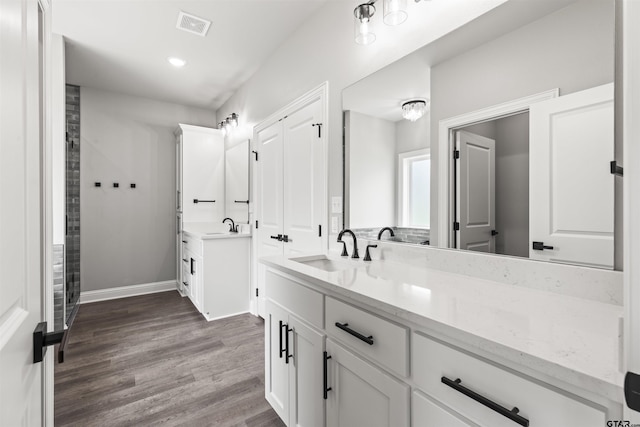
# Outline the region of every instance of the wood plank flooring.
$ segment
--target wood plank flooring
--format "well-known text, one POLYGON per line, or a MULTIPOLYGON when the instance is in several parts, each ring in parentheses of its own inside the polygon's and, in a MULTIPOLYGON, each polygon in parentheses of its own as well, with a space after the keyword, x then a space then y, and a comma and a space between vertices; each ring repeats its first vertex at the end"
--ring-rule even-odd
POLYGON ((208 322, 198 313, 189 300, 172 291, 141 296, 82 305, 73 325, 63 364, 57 364, 55 370, 55 426, 144 426, 148 425, 185 426, 284 426, 264 398, 264 321, 249 314, 208 322))

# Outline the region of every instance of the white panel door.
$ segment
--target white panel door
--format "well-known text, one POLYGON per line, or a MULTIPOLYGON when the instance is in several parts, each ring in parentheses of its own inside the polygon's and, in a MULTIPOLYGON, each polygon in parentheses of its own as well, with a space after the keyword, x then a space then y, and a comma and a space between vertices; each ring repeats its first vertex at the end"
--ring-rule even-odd
POLYGON ((398 427, 409 426, 409 387, 348 351, 338 344, 329 339, 326 343, 327 353, 331 358, 328 362, 328 385, 332 390, 328 392, 327 407, 327 425, 333 427, 349 427, 356 426, 379 427, 398 427))
MULTIPOLYGON (((43 424, 43 363, 33 363, 33 332, 37 324, 43 320, 41 288, 41 184, 40 163, 42 122, 39 105, 38 24, 38 2, 34 0, 3 0, 0 4, 0 232, 0 426, 35 426, 43 424)), ((44 363, 51 363, 52 348, 44 363)))
MULTIPOLYGON (((283 218, 283 131, 282 122, 278 121, 257 133, 257 142, 259 157, 257 164, 257 183, 256 194, 258 227, 256 231, 257 244, 257 259, 266 256, 283 254, 283 241, 277 236, 282 236, 284 227, 283 218)), ((264 300, 265 290, 265 266, 257 262, 257 284, 259 295, 257 299, 257 313, 264 318, 265 314, 264 300)))
POLYGON ((293 357, 290 361, 290 372, 289 376, 290 386, 290 426, 303 427, 324 427, 324 412, 325 407, 322 390, 323 382, 323 373, 322 369, 324 345, 324 336, 290 314, 288 324, 292 332, 291 353, 293 357))
POLYGON ((610 172, 609 162, 614 158, 614 88, 612 83, 535 104, 530 108, 530 258, 587 265, 604 268, 613 268, 614 234, 614 177, 610 172), (539 242, 536 246, 545 246, 542 251, 533 249, 533 242, 539 242))
POLYGON ((323 222, 323 202, 325 181, 323 144, 320 132, 327 130, 312 125, 322 123, 322 105, 321 98, 317 98, 311 103, 291 114, 284 121, 284 162, 283 166, 284 174, 284 232, 288 237, 289 242, 284 243, 284 254, 288 255, 303 252, 322 252, 322 239, 319 232, 319 227, 323 222))
POLYGON ((289 366, 285 361, 285 338, 288 333, 288 328, 286 323, 288 312, 268 299, 265 304, 265 397, 275 411, 286 424, 289 425, 289 407, 290 403, 289 388, 289 366))
POLYGON ((457 196, 457 220, 460 228, 457 234, 457 247, 461 249, 495 253, 495 238, 492 234, 492 230, 495 230, 495 140, 464 131, 456 131, 456 149, 460 152, 456 170, 457 196))

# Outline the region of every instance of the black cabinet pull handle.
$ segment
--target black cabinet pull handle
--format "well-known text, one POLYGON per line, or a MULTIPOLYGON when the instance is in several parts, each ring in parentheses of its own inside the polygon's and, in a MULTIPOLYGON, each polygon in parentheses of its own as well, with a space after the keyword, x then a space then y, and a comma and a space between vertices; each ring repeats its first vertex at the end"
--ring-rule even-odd
POLYGON ((287 324, 285 324, 285 352, 285 363, 289 365, 289 359, 293 357, 294 356, 289 354, 289 332, 291 332, 294 330, 289 328, 287 324))
POLYGON ((542 242, 538 242, 534 241, 533 243, 532 241, 532 249, 535 250, 545 250, 545 249, 549 250, 553 250, 555 248, 552 246, 543 245, 545 244, 542 242))
POLYGON ((238 203, 249 204, 249 200, 234 200, 234 203, 238 203))
POLYGON ((441 378, 441 382, 448 386, 469 397, 481 404, 495 411, 524 427, 529 427, 529 420, 519 415, 519 409, 516 407, 510 410, 473 391, 461 385, 462 380, 458 378, 454 381, 443 376, 441 378))
POLYGON ((279 358, 282 358, 284 353, 285 353, 286 349, 283 349, 282 345, 283 341, 283 335, 282 330, 283 332, 283 326, 286 327, 286 325, 281 321, 279 321, 279 358))
POLYGON ((183 285, 188 287, 189 286, 187 282, 183 282, 183 285))
POLYGON ((209 200, 193 199, 193 203, 195 204, 202 203, 215 203, 215 200, 209 200))
POLYGON ((182 259, 183 262, 187 263, 189 261, 186 259, 182 259))
POLYGON ((185 240, 182 240, 182 243, 186 243, 184 244, 189 243, 185 240))
POLYGON ((337 322, 336 321, 335 326, 344 331, 361 340, 370 345, 374 344, 373 336, 365 336, 362 334, 348 327, 348 323, 340 324, 342 323, 337 322))
POLYGON ((191 275, 194 275, 195 273, 195 269, 194 264, 195 266, 195 260, 192 258, 190 258, 190 269, 191 275))
POLYGON ((328 386, 328 360, 331 359, 331 358, 325 350, 323 353, 323 396, 324 400, 327 400, 328 396, 328 392, 332 390, 332 388, 328 386))

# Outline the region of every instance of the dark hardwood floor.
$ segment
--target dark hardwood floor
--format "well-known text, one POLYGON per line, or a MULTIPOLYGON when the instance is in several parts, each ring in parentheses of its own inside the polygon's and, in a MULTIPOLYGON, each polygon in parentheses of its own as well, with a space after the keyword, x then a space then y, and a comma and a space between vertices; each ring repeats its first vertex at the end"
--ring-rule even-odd
POLYGON ((211 322, 206 322, 187 299, 174 291, 82 305, 73 325, 63 364, 57 364, 55 370, 55 426, 144 426, 148 425, 221 426, 284 426, 264 398, 264 328, 262 320, 248 314, 211 322))

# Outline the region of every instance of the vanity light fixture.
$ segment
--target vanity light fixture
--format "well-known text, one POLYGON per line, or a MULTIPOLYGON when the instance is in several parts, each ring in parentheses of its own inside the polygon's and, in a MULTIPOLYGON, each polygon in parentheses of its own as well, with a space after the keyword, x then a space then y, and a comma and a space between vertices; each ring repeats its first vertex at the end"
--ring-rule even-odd
POLYGON ((355 42, 362 45, 367 45, 373 43, 376 39, 371 20, 376 10, 375 6, 373 5, 374 1, 369 3, 365 3, 358 6, 354 9, 355 23, 354 29, 355 31, 355 42))
MULTIPOLYGON (((376 39, 372 18, 375 13, 376 9, 374 5, 377 0, 373 0, 359 5, 354 9, 355 23, 355 42, 362 45, 367 45, 373 43, 376 39)), ((383 21, 386 25, 393 26, 401 24, 405 22, 408 16, 407 7, 407 0, 383 0, 383 21)), ((422 0, 414 0, 416 4, 422 0)))
POLYGON ((417 121, 419 119, 426 113, 427 109, 428 100, 424 99, 416 99, 407 101, 402 104, 402 117, 413 122, 417 121))
POLYGON ((183 67, 186 63, 186 61, 180 58, 174 57, 168 57, 167 59, 169 63, 175 67, 179 68, 183 67))
POLYGON ((218 124, 218 129, 222 130, 224 135, 228 134, 232 129, 237 127, 238 125, 238 118, 239 118, 238 114, 234 113, 232 113, 224 120, 218 124))
POLYGON ((401 24, 406 20, 408 16, 407 11, 407 0, 383 0, 383 22, 387 25, 393 26, 401 24))

